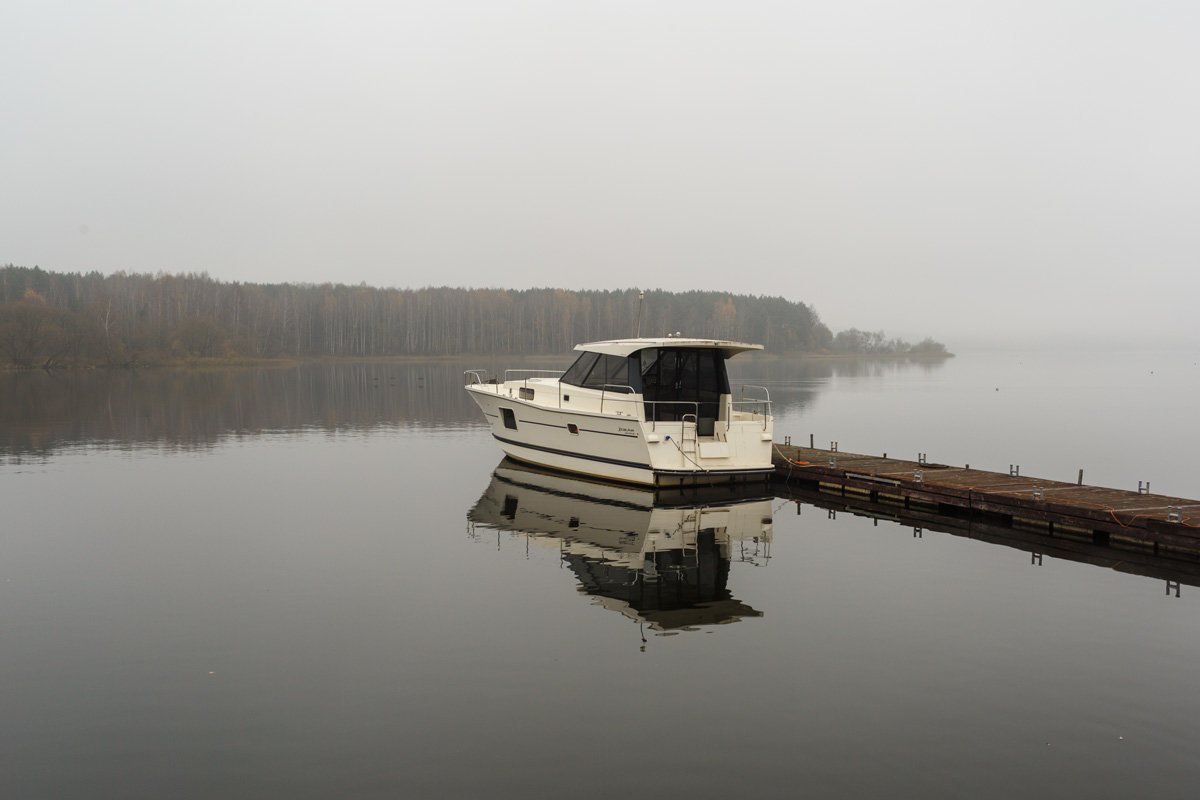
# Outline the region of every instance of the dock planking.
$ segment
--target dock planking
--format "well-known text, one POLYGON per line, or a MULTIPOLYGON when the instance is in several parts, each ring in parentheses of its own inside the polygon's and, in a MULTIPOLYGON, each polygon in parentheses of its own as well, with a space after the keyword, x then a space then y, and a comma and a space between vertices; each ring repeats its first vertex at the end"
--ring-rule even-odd
POLYGON ((811 484, 824 490, 910 508, 915 505, 995 517, 1014 525, 1044 527, 1046 535, 1083 538, 1114 547, 1200 559, 1200 500, 1137 492, 945 465, 789 445, 776 444, 774 460, 777 481, 811 484))

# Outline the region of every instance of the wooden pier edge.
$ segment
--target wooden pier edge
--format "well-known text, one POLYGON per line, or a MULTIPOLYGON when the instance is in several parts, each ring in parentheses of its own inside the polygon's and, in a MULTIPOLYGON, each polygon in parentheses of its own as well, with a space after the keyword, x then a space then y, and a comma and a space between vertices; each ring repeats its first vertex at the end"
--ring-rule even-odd
POLYGON ((821 491, 883 503, 960 515, 967 513, 1007 525, 1042 528, 1048 536, 1072 537, 1114 547, 1188 559, 1200 559, 1200 500, 1136 492, 937 464, 781 444, 774 446, 775 486, 793 484, 815 487, 821 491))

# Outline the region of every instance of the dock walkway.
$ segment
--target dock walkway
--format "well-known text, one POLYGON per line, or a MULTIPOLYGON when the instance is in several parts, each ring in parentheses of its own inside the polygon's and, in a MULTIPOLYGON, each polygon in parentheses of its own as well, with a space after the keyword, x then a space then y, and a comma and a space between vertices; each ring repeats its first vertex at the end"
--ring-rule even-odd
POLYGON ((1200 559, 1200 500, 1196 500, 1056 481, 1040 478, 814 448, 776 444, 774 460, 777 481, 813 485, 824 491, 909 507, 922 506, 947 511, 968 512, 1043 531, 1048 535, 1087 540, 1131 550, 1200 559))

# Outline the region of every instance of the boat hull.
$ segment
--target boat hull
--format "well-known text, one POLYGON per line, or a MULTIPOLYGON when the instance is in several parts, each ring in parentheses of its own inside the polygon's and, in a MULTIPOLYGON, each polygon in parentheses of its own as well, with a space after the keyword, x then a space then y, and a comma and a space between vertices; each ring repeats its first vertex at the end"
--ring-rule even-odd
POLYGON ((765 463, 757 466, 726 466, 719 463, 695 464, 702 459, 698 454, 686 455, 678 442, 686 437, 661 431, 646 431, 644 423, 632 416, 591 413, 547 407, 502 394, 488 387, 478 388, 468 385, 468 390, 487 418, 494 437, 504 453, 513 459, 560 471, 643 485, 667 486, 732 481, 766 481, 772 473, 768 451, 765 463))

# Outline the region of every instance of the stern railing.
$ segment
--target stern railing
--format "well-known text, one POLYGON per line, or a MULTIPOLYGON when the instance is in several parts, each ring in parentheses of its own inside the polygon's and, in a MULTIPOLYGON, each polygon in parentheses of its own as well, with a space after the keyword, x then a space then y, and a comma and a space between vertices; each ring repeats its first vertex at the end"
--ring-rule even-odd
POLYGON ((649 424, 651 432, 658 432, 658 425, 671 426, 667 430, 672 430, 675 424, 679 424, 680 438, 681 442, 685 435, 687 422, 691 420, 694 426, 696 421, 699 417, 699 402, 693 401, 643 401, 644 405, 652 407, 651 413, 645 415, 645 422, 649 424), (692 409, 690 412, 679 413, 679 419, 671 420, 658 420, 658 406, 681 406, 692 409))
POLYGON ((731 401, 731 411, 749 414, 757 416, 761 414, 763 429, 766 430, 768 423, 771 419, 772 413, 769 391, 766 387, 757 385, 740 385, 739 389, 738 398, 731 401), (761 392, 761 396, 747 396, 747 390, 755 390, 754 394, 761 392))

